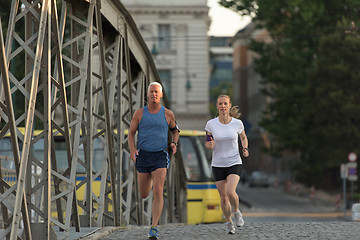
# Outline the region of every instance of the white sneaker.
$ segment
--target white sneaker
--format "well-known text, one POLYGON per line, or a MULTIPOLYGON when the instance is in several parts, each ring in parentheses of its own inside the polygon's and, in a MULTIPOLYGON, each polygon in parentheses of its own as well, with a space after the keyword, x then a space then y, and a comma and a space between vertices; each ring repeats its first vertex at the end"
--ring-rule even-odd
POLYGON ((234 212, 234 220, 237 227, 242 227, 244 225, 244 221, 242 217, 242 215, 240 211, 240 210, 236 212, 234 212))
POLYGON ((234 234, 235 233, 235 229, 234 225, 232 221, 228 222, 226 222, 226 227, 228 231, 228 234, 234 234))

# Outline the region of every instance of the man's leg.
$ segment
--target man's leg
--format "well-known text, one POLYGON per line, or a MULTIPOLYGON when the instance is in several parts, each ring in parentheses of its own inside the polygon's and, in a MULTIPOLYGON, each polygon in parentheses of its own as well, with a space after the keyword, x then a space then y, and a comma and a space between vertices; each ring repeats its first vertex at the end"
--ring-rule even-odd
POLYGON ((152 186, 152 180, 151 173, 142 173, 138 172, 138 185, 141 198, 145 199, 149 194, 151 190, 152 186))
POLYGON ((165 168, 158 168, 151 173, 151 177, 153 181, 153 194, 152 213, 153 217, 152 218, 152 226, 157 226, 160 218, 163 207, 163 190, 164 184, 166 177, 167 169, 165 168))

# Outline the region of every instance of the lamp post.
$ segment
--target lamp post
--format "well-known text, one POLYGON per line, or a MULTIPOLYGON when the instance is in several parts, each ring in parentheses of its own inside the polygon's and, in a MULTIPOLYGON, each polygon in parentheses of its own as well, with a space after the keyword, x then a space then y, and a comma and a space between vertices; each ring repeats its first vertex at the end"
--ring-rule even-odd
POLYGON ((148 27, 149 26, 143 25, 142 24, 139 28, 140 32, 144 32, 144 31, 149 33, 151 35, 152 47, 150 51, 151 53, 154 57, 158 55, 158 51, 156 45, 156 39, 153 33, 148 27))
POLYGON ((190 91, 192 87, 191 83, 190 78, 191 77, 187 76, 186 87, 187 91, 190 91))

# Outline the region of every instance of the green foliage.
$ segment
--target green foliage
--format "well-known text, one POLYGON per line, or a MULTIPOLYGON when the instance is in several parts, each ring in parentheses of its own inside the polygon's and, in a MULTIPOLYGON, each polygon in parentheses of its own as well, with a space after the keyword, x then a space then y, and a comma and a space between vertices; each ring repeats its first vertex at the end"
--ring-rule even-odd
POLYGON ((354 193, 354 194, 353 198, 354 202, 360 202, 360 192, 358 193, 354 193))
POLYGON ((347 162, 347 156, 349 152, 356 152, 359 156, 360 131, 359 127, 360 123, 360 95, 357 93, 360 88, 360 71, 359 67, 360 61, 360 37, 356 34, 346 34, 342 31, 328 36, 324 36, 320 42, 320 48, 317 68, 311 75, 311 80, 308 85, 304 110, 300 128, 307 136, 307 144, 301 149, 302 153, 302 158, 298 165, 303 171, 300 175, 309 175, 314 170, 310 169, 305 169, 304 165, 311 165, 316 164, 323 168, 339 168, 341 163, 347 162))
MULTIPOLYGON (((0 15, 2 26, 3 33, 6 34, 6 29, 7 23, 9 16, 10 9, 10 5, 8 1, 0 1, 0 6, 1 12, 0 10, 0 15)), ((4 37, 5 39, 5 36, 4 37)))
MULTIPOLYGON (((22 87, 27 87, 23 84, 25 76, 25 55, 24 51, 22 51, 16 55, 12 56, 9 67, 9 78, 14 77, 20 82, 22 82, 22 87)), ((11 9, 12 1, 0 1, 0 9, 1 25, 3 32, 4 36, 4 43, 6 40, 8 29, 10 13, 11 9)), ((20 116, 25 113, 25 104, 26 100, 23 94, 20 90, 18 90, 12 93, 13 105, 16 119, 19 119, 20 116)), ((16 21, 14 32, 24 41, 26 41, 25 36, 25 22, 24 18, 21 18, 16 21)), ((44 97, 42 91, 39 91, 37 98, 36 108, 39 112, 43 112, 44 106, 44 97)), ((9 43, 11 47, 11 53, 13 53, 24 47, 18 41, 13 38, 11 43, 9 43)), ((43 120, 35 115, 34 125, 36 129, 43 129, 43 120)), ((62 1, 57 1, 57 10, 61 9, 62 1)), ((23 127, 25 126, 25 121, 21 121, 16 124, 23 127)), ((22 3, 20 2, 18 11, 21 11, 22 3)), ((11 88, 15 87, 13 81, 11 81, 11 88)), ((2 127, 5 123, 3 120, 0 124, 2 127)), ((40 84, 42 80, 42 76, 40 76, 39 83, 40 84)), ((28 31, 36 31, 32 29, 28 29, 28 31)), ((64 73, 70 72, 68 69, 64 73)))
MULTIPOLYGON (((24 74, 25 58, 24 54, 19 54, 18 56, 13 58, 10 63, 9 68, 9 76, 13 75, 19 79, 23 78, 24 74)), ((4 36, 4 44, 6 40, 7 35, 9 18, 11 5, 11 1, 0 1, 0 9, 1 25, 3 32, 4 36)), ((13 102, 14 109, 16 118, 20 116, 20 115, 24 113, 24 108, 23 110, 25 100, 23 95, 18 91, 12 94, 13 102)), ((18 30, 16 31, 19 36, 23 38, 24 34, 24 24, 22 20, 17 21, 18 30)), ((14 41, 12 43, 12 49, 20 47, 20 45, 14 41)), ((24 126, 24 124, 20 124, 20 126, 24 126)), ((3 121, 2 124, 6 124, 3 121)), ((13 84, 10 85, 13 87, 13 84)))
POLYGON ((220 4, 236 11, 240 14, 252 16, 258 27, 268 31, 269 37, 265 39, 252 40, 249 47, 259 56, 255 61, 256 70, 263 78, 263 93, 271 97, 272 101, 265 109, 260 125, 272 134, 276 143, 271 147, 272 154, 278 156, 285 150, 291 150, 301 153, 303 164, 298 164, 296 170, 299 177, 304 176, 313 182, 321 182, 321 173, 333 176, 335 165, 338 171, 339 161, 344 160, 344 154, 354 146, 346 146, 346 142, 358 141, 358 134, 354 126, 359 123, 356 114, 360 116, 355 104, 360 102, 356 96, 349 93, 358 90, 356 81, 359 81, 360 73, 356 70, 358 65, 357 57, 353 56, 358 50, 356 44, 356 38, 345 36, 346 44, 342 43, 341 48, 336 45, 341 43, 341 38, 335 41, 334 32, 345 32, 343 26, 350 27, 350 19, 358 26, 360 13, 360 3, 356 0, 346 0, 342 1, 332 0, 294 0, 290 1, 280 0, 276 1, 260 0, 220 0, 220 4), (316 173, 313 180, 308 175, 316 173), (346 25, 336 25, 345 21, 346 25), (332 38, 325 42, 327 37, 332 38))
POLYGON ((242 15, 254 16, 256 15, 258 6, 257 5, 257 1, 251 0, 241 0, 237 1, 221 0, 219 2, 219 4, 227 8, 229 8, 236 12, 237 12, 242 15))

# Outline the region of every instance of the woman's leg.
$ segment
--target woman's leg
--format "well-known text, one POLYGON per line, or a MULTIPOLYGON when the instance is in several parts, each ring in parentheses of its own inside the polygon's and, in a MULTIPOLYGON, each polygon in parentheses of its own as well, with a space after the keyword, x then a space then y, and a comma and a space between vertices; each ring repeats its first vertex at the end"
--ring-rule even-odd
POLYGON ((221 199, 220 205, 221 203, 221 208, 225 217, 225 219, 227 222, 231 221, 231 207, 227 193, 226 188, 227 190, 227 180, 223 180, 215 182, 217 187, 217 189, 220 195, 220 201, 221 199))
POLYGON ((229 174, 231 175, 227 176, 226 183, 226 194, 228 197, 232 207, 233 212, 235 212, 239 210, 239 198, 236 192, 236 188, 238 184, 240 178, 239 175, 235 174, 229 174))

